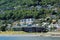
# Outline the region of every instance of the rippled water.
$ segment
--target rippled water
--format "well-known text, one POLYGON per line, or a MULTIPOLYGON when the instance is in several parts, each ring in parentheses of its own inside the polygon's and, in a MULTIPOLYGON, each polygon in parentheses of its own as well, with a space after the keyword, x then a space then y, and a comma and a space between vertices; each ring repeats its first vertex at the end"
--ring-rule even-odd
POLYGON ((0 40, 60 40, 60 37, 36 37, 38 36, 33 37, 29 36, 31 37, 25 36, 20 37, 22 36, 15 37, 17 36, 13 37, 10 37, 0 36, 0 40))

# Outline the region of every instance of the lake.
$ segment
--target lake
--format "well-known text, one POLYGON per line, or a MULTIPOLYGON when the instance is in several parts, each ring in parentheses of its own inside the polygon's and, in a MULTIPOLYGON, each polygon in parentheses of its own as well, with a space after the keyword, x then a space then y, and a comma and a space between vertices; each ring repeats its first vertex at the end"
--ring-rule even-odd
POLYGON ((60 37, 44 37, 32 36, 0 36, 0 40, 60 40, 60 37))

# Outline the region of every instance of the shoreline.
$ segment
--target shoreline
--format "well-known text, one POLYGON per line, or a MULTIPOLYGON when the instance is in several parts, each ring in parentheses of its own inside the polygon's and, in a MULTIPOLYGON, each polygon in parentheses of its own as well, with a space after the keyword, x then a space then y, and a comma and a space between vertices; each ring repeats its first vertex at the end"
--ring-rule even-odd
POLYGON ((13 35, 9 34, 11 35, 6 34, 2 35, 4 34, 0 34, 0 38, 2 36, 7 37, 60 37, 60 35, 58 36, 56 34, 52 35, 53 34, 46 35, 42 34, 44 35, 36 34, 15 34, 13 35))
POLYGON ((8 37, 12 36, 10 37, 18 36, 16 37, 23 36, 33 36, 44 37, 60 37, 60 32, 54 32, 42 33, 30 33, 18 32, 0 32, 0 36, 6 36, 8 37))

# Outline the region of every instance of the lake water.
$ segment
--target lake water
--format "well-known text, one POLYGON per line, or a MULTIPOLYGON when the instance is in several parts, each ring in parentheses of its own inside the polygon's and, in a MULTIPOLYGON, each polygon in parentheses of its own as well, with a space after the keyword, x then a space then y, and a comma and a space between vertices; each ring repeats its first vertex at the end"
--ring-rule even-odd
POLYGON ((9 36, 10 37, 4 36, 0 36, 0 40, 60 40, 60 37, 42 37, 34 36, 36 37, 28 36, 30 37, 26 36, 13 36, 15 37, 9 36))

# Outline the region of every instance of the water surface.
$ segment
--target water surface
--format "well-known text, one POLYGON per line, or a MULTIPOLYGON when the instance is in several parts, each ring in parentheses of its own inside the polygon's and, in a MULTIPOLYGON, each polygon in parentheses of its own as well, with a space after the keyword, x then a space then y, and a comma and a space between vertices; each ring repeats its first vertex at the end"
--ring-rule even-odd
POLYGON ((30 36, 29 37, 27 36, 13 36, 15 37, 9 36, 10 37, 6 36, 0 36, 0 40, 60 40, 60 37, 41 37, 35 36, 36 37, 32 36, 34 37, 30 36))

